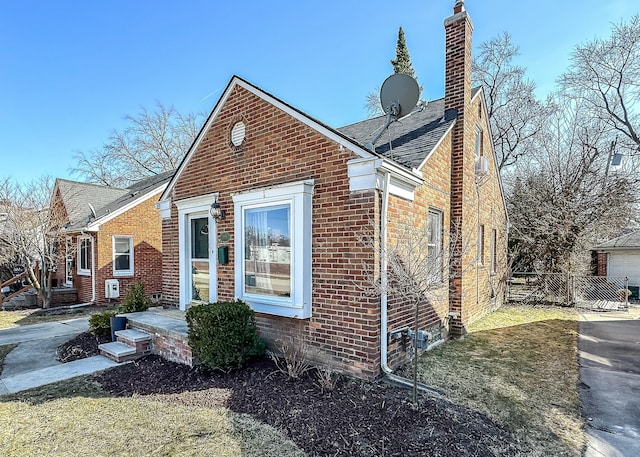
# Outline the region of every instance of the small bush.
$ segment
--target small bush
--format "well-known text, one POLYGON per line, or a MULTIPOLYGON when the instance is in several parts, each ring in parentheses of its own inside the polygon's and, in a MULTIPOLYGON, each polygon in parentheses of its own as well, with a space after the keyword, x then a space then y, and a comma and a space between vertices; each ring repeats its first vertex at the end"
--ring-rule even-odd
POLYGON ((301 379, 305 373, 312 369, 309 354, 303 332, 297 332, 299 333, 277 340, 275 345, 276 351, 269 351, 268 354, 280 372, 286 375, 291 379, 301 379))
POLYGON ((125 313, 142 312, 148 310, 151 304, 151 298, 146 295, 144 283, 140 282, 135 282, 131 287, 127 293, 120 308, 120 313, 125 313))
POLYGON ((229 302, 220 302, 194 306, 187 311, 186 318, 189 327, 188 334, 189 344, 194 354, 205 366, 227 370, 240 367, 252 357, 264 355, 265 343, 258 337, 254 313, 247 304, 240 300, 229 302))
POLYGON ((89 332, 98 337, 101 336, 109 336, 111 333, 110 318, 115 316, 118 312, 115 310, 110 310, 92 315, 89 319, 89 332))

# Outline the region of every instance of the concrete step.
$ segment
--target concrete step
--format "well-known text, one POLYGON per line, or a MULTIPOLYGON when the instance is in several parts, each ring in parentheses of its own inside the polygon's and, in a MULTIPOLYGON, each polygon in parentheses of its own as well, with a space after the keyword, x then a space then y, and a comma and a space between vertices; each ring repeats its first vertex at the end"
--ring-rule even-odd
POLYGON ((118 363, 124 362, 137 359, 143 356, 145 354, 138 354, 135 347, 129 346, 121 342, 117 341, 99 345, 100 354, 118 363))
POLYGON ((148 341, 152 341, 152 336, 149 334, 138 329, 127 329, 125 330, 120 330, 115 332, 115 335, 120 339, 133 342, 148 341))
POLYGON ((152 335, 138 329, 127 329, 125 330, 120 330, 115 332, 116 339, 117 341, 135 349, 136 354, 143 356, 151 353, 152 335))

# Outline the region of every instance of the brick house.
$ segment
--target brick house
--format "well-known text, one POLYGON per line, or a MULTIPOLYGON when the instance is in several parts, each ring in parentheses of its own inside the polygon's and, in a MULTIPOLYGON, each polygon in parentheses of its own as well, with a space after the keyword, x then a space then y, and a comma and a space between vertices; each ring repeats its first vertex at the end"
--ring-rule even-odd
POLYGON ((373 378, 406 360, 406 346, 392 336, 413 325, 413 305, 399 296, 373 295, 365 292, 362 262, 377 268, 382 260, 359 240, 358 233, 371 223, 380 228, 381 244, 392 238, 403 218, 409 215, 428 222, 433 238, 423 249, 441 250, 447 247, 449 230, 462 234, 455 239, 464 262, 457 263, 442 300, 424 303, 418 328, 439 335, 464 335, 466 325, 503 304, 506 277, 507 217, 482 90, 471 89, 471 44, 472 24, 462 2, 457 2, 452 16, 445 20, 446 46, 445 95, 390 126, 384 143, 370 150, 365 145, 385 121, 379 117, 336 129, 324 124, 243 79, 234 75, 157 204, 162 213, 163 303, 185 309, 193 304, 241 298, 255 310, 261 336, 271 345, 284 335, 302 335, 319 359, 340 370, 362 378, 373 378), (225 212, 224 217, 212 218, 212 213, 225 212))
POLYGON ((58 287, 76 289, 78 303, 92 302, 99 305, 121 301, 131 285, 138 280, 144 282, 147 293, 159 299, 161 292, 162 252, 162 236, 160 216, 155 206, 158 196, 166 187, 173 172, 159 174, 136 183, 124 189, 60 179, 56 180, 51 200, 51 208, 58 208, 64 223, 65 244, 59 248, 66 254, 60 256, 54 280, 58 287), (118 281, 119 298, 107 299, 106 280, 118 281))

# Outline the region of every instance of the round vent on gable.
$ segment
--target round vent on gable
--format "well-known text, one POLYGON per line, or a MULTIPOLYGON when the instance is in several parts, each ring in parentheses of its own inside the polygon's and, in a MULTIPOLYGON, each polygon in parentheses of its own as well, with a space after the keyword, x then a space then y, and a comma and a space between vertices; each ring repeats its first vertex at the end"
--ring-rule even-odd
POLYGON ((242 121, 238 121, 233 127, 231 131, 231 142, 235 147, 239 147, 245 139, 246 129, 245 125, 242 121))

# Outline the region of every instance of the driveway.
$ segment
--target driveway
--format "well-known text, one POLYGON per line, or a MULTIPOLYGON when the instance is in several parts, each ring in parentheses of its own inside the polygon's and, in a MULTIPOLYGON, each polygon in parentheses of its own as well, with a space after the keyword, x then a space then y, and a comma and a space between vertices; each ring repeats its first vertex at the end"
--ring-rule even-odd
POLYGON ((580 392, 583 414, 587 422, 587 446, 584 457, 640 457, 640 308, 632 308, 629 313, 580 314, 578 347, 579 351, 581 387, 580 392))

